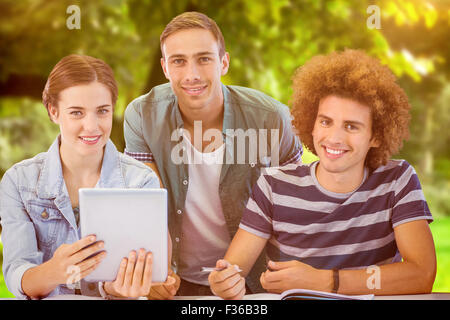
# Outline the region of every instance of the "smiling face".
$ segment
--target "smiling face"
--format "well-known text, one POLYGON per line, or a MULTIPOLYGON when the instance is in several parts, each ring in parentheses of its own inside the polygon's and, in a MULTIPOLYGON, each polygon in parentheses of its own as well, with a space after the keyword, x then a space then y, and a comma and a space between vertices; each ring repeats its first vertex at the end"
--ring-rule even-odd
POLYGON ((372 121, 371 112, 369 107, 354 100, 331 95, 321 100, 319 106, 312 134, 315 150, 320 159, 319 168, 323 172, 348 175, 358 177, 363 173, 365 160, 368 152, 371 147, 377 147, 378 143, 372 138, 372 121))
POLYGON ((98 82, 93 82, 85 85, 79 85, 70 87, 61 91, 59 95, 58 106, 49 106, 49 112, 52 120, 60 126, 61 138, 61 153, 64 149, 72 154, 75 153, 80 156, 103 155, 103 148, 109 139, 112 127, 113 106, 110 92, 106 86, 98 82))
POLYGON ((218 42, 210 31, 199 28, 180 30, 172 34, 164 41, 162 49, 164 53, 161 63, 165 76, 171 82, 172 89, 177 97, 180 108, 185 112, 196 111, 213 106, 215 107, 223 103, 223 97, 220 78, 227 73, 229 62, 229 56, 226 52, 221 58, 219 55, 219 47, 218 42))

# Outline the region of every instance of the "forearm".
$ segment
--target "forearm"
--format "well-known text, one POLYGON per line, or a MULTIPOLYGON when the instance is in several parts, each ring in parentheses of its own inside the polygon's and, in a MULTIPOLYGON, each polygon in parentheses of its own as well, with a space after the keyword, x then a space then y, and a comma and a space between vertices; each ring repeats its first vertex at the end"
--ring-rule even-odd
POLYGON ((267 240, 259 237, 248 232, 242 229, 238 229, 228 249, 224 258, 228 262, 233 265, 235 264, 239 266, 242 271, 241 275, 245 277, 247 276, 254 264, 267 242, 267 240))
POLYGON ((403 258, 402 262, 384 265, 372 270, 368 269, 356 270, 344 270, 340 271, 340 288, 339 292, 346 294, 358 294, 371 293, 379 295, 412 294, 427 293, 431 292, 436 273, 436 258, 434 245, 431 232, 425 219, 401 224, 394 229, 395 233, 396 241, 400 253, 403 258), (372 271, 372 273, 367 273, 367 271, 372 271))
POLYGON ((21 283, 23 292, 29 297, 38 298, 47 296, 50 293, 59 285, 53 278, 51 273, 51 269, 48 262, 46 262, 38 266, 31 268, 24 272, 21 283))
POLYGON ((427 293, 431 292, 435 277, 436 269, 432 266, 422 266, 412 262, 405 261, 376 267, 374 266, 362 269, 354 270, 339 270, 339 288, 338 293, 343 294, 366 294, 385 295, 414 294, 427 293))
POLYGON ((246 277, 250 271, 257 257, 255 258, 252 256, 250 252, 240 252, 232 251, 228 250, 224 258, 224 260, 228 261, 231 265, 236 265, 243 271, 239 273, 242 275, 240 276, 246 277), (251 255, 247 255, 244 253, 247 253, 251 255))

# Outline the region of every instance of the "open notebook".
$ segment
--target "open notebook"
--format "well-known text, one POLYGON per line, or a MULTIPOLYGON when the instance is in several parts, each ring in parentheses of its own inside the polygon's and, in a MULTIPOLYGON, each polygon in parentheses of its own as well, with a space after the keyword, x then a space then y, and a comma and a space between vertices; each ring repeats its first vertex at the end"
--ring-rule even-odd
MULTIPOLYGON (((374 294, 362 295, 349 295, 335 294, 326 292, 310 290, 302 289, 292 289, 285 291, 281 294, 266 293, 250 294, 244 296, 242 300, 374 300, 374 294)), ((215 296, 201 296, 197 297, 184 297, 188 299, 201 300, 217 300, 222 298, 215 296)))
POLYGON ((292 289, 284 292, 280 295, 281 300, 370 300, 374 299, 374 294, 362 295, 344 295, 318 291, 301 289, 292 289))

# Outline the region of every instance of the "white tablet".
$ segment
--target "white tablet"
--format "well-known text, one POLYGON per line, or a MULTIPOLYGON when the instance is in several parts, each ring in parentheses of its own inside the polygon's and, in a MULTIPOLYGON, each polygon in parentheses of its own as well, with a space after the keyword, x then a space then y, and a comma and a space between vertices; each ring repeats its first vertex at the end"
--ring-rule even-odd
POLYGON ((108 253, 102 261, 94 271, 84 278, 87 281, 114 281, 118 272, 120 263, 123 258, 128 256, 131 250, 138 252, 140 248, 153 252, 152 282, 166 282, 168 267, 168 232, 167 209, 167 189, 129 189, 107 188, 80 188, 79 192, 80 220, 81 236, 84 237, 95 233, 97 241, 104 241, 104 250, 108 253))

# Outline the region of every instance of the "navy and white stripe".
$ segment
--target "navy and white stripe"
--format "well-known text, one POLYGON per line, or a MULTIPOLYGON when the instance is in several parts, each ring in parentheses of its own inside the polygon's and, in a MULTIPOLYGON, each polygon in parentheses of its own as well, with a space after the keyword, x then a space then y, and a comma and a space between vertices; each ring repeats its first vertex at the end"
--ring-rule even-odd
POLYGON ((402 223, 422 219, 433 220, 422 191, 418 178, 412 166, 403 160, 390 160, 386 165, 378 168, 370 174, 366 173, 366 178, 356 191, 344 194, 335 193, 325 190, 318 182, 315 176, 316 162, 309 165, 289 165, 284 167, 270 168, 260 177, 254 187, 241 221, 240 228, 269 240, 267 250, 269 257, 275 261, 286 260, 299 260, 320 269, 343 268, 355 268, 392 262, 399 257, 393 229, 402 223))

